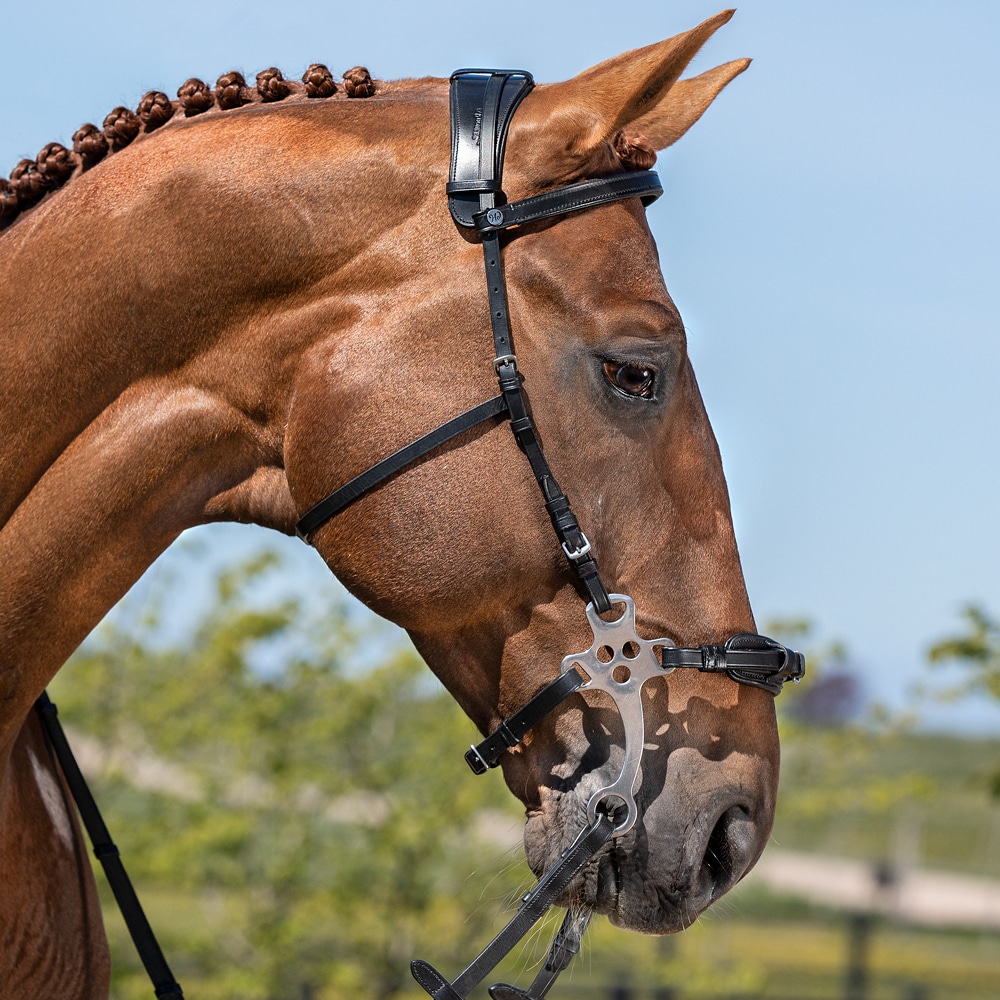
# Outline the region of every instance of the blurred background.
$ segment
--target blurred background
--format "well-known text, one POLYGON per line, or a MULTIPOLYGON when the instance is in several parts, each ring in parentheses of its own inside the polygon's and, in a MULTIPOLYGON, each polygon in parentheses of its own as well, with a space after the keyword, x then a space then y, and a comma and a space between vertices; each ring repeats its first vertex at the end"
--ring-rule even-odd
MULTIPOLYGON (((810 679, 781 700, 785 766, 774 841, 754 875, 682 936, 645 940, 598 925, 558 995, 652 998, 720 997, 981 998, 1000 994, 1000 679, 1000 539, 992 521, 1000 474, 986 447, 1000 415, 995 297, 998 227, 996 46, 1000 38, 1000 6, 989 2, 748 0, 695 61, 691 73, 746 54, 755 61, 658 166, 666 193, 649 214, 668 285, 688 325, 692 355, 726 465, 747 580, 759 623, 812 652, 810 679)), ((459 756, 474 734, 395 630, 352 602, 306 546, 253 529, 222 525, 189 533, 159 561, 60 676, 53 688, 179 977, 192 997, 286 998, 407 995, 410 956, 458 969, 479 947, 531 881, 518 849, 519 815, 499 780, 473 782, 459 756)), ((172 93, 186 78, 277 65, 290 77, 319 60, 338 72, 362 63, 378 78, 448 74, 459 65, 524 66, 540 81, 564 79, 613 54, 685 30, 716 11, 702 2, 536 2, 457 6, 438 2, 277 8, 251 0, 178 10, 96 0, 84 6, 56 1, 5 9, 0 44, 7 85, 0 117, 0 171, 154 87, 172 93)), ((146 996, 123 931, 109 914, 116 964, 115 998, 146 996)), ((542 958, 549 935, 543 931, 514 956, 511 977, 542 958)))

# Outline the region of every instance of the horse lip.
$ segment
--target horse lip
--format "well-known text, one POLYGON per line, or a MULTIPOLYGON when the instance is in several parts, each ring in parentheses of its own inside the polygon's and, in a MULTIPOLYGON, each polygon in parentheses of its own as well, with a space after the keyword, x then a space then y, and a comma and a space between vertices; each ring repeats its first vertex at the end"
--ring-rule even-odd
MULTIPOLYGON (((618 861, 617 841, 612 841, 594 860, 593 890, 591 899, 587 899, 588 904, 594 912, 608 914, 615 912, 618 907, 622 881, 622 873, 618 861)), ((588 886, 587 879, 583 885, 588 886)))
MULTIPOLYGON (((557 905, 584 907, 608 917, 613 925, 626 929, 655 934, 674 933, 691 925, 704 910, 725 893, 751 868, 757 854, 749 843, 731 859, 734 863, 728 872, 709 875, 702 863, 706 843, 717 823, 729 812, 752 822, 752 815, 748 805, 725 798, 703 814, 702 823, 706 829, 705 838, 695 838, 690 857, 676 857, 679 867, 670 878, 661 878, 642 864, 636 865, 638 855, 642 854, 643 827, 613 839, 601 849, 559 897, 557 905)), ((532 867, 550 868, 554 861, 550 842, 542 855, 529 850, 529 858, 534 854, 532 867)), ((528 818, 545 823, 545 810, 539 810, 528 818)))

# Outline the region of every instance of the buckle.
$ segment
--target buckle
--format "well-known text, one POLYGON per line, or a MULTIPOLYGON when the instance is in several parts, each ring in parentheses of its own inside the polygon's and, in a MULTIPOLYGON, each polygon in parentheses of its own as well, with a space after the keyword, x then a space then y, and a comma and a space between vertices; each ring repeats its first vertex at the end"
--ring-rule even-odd
POLYGON ((582 544, 571 550, 567 542, 562 542, 562 547, 564 552, 569 559, 574 562, 578 561, 588 554, 591 550, 591 544, 584 533, 580 530, 579 534, 582 544))
POLYGON ((507 354, 496 357, 493 362, 494 371, 499 374, 500 367, 507 365, 512 365, 515 371, 517 371, 517 359, 515 354, 507 354))

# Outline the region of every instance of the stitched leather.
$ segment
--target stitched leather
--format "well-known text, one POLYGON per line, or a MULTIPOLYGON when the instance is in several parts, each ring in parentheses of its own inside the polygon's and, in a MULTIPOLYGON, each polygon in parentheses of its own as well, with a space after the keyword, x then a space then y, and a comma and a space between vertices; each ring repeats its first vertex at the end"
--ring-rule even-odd
POLYGON ((501 931, 459 976, 450 983, 432 966, 421 960, 411 961, 411 972, 419 984, 436 1000, 454 1000, 466 997, 496 966, 525 935, 569 884, 609 840, 614 832, 614 821, 607 816, 601 814, 595 822, 581 831, 572 845, 524 898, 516 914, 501 931))
POLYGON ((592 916, 592 911, 584 909, 569 909, 550 949, 549 955, 530 986, 526 991, 509 984, 499 983, 490 987, 489 992, 492 1000, 543 1000, 561 972, 567 968, 575 955, 579 952, 583 936, 592 916))
POLYGON ((570 508, 569 501, 559 486, 541 448, 521 390, 521 380, 517 368, 506 297, 506 285, 497 229, 483 234, 482 240, 486 280, 499 386, 507 402, 511 429, 530 466, 544 498, 554 529, 572 568, 586 591, 589 599, 601 613, 610 610, 611 604, 607 590, 600 576, 596 560, 589 552, 590 546, 570 508))
POLYGON ((56 705, 49 698, 47 692, 43 693, 34 704, 48 740, 56 756, 96 855, 101 862, 118 907, 159 1000, 184 1000, 181 986, 175 979, 159 945, 121 860, 119 850, 111 840, 110 834, 71 749, 59 719, 56 705))
POLYGON ((478 212, 473 217, 477 230, 484 234, 572 212, 631 197, 639 197, 647 206, 663 194, 662 185, 655 171, 639 171, 583 181, 514 202, 478 212))
POLYGON ((568 670, 544 687, 518 711, 503 721, 489 737, 466 752, 465 759, 474 773, 483 774, 489 768, 497 766, 500 757, 506 750, 520 743, 527 731, 554 708, 582 686, 587 680, 575 670, 568 670))
POLYGON ((306 542, 310 533, 378 485, 429 452, 469 429, 506 412, 507 404, 502 394, 473 407, 392 454, 357 476, 310 508, 296 524, 296 534, 306 542))
MULTIPOLYGON (((805 656, 767 637, 752 633, 738 633, 728 639, 724 645, 705 645, 698 647, 681 647, 665 646, 661 648, 661 663, 665 673, 680 668, 696 669, 702 672, 725 673, 735 682, 761 688, 777 696, 787 680, 798 682, 805 674, 805 656)), ((543 688, 483 741, 466 752, 465 759, 474 774, 482 774, 498 764, 504 752, 521 741, 528 730, 569 696, 585 685, 586 679, 575 670, 569 670, 543 688)))
POLYGON ((521 70, 498 70, 464 69, 453 73, 450 83, 452 156, 448 187, 449 207, 455 222, 465 227, 473 227, 473 213, 494 206, 497 194, 502 194, 502 169, 507 134, 514 111, 534 85, 530 74, 521 70))

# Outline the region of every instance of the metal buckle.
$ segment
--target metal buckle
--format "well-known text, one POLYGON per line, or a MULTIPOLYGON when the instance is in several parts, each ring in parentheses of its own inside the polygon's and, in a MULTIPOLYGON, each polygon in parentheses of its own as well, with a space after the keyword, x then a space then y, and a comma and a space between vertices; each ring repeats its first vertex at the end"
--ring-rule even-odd
POLYGON ((591 544, 584 533, 580 530, 579 534, 583 544, 579 547, 570 550, 567 542, 562 542, 562 547, 567 557, 574 562, 578 561, 591 551, 591 544))
POLYGON ((494 359, 493 364, 495 372, 499 372, 499 368, 510 363, 517 371, 517 359, 515 354, 508 354, 506 355, 501 355, 494 359))

